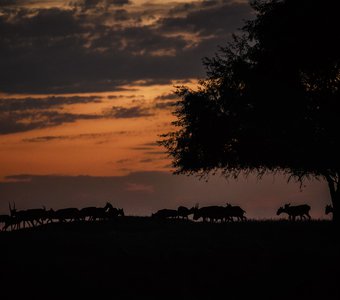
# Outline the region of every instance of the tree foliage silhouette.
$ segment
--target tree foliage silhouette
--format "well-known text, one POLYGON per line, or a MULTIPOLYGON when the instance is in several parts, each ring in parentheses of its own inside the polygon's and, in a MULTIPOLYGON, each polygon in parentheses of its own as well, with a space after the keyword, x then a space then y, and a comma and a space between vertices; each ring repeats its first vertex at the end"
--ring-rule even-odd
POLYGON ((254 19, 246 21, 240 31, 226 47, 220 47, 214 57, 202 59, 207 71, 207 77, 200 81, 196 90, 178 86, 177 93, 180 97, 174 113, 177 118, 173 123, 178 129, 163 135, 160 142, 172 157, 176 174, 195 174, 201 176, 206 176, 220 169, 226 177, 238 177, 240 173, 256 173, 260 176, 268 172, 282 172, 301 182, 312 178, 325 179, 328 183, 334 210, 333 219, 338 220, 340 196, 340 104, 340 42, 339 1, 311 0, 258 0, 250 3, 255 13, 254 19))

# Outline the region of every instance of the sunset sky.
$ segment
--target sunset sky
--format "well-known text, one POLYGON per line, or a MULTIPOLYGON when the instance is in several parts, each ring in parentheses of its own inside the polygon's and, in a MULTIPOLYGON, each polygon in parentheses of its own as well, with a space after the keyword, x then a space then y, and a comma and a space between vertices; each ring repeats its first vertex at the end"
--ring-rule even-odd
POLYGON ((246 19, 252 18, 252 12, 247 1, 227 0, 196 1, 138 0, 0 0, 0 213, 8 213, 8 202, 15 202, 18 209, 46 206, 47 208, 103 206, 107 200, 130 215, 148 215, 160 208, 175 208, 179 205, 222 205, 228 202, 244 207, 249 218, 276 218, 276 208, 288 202, 295 204, 307 203, 312 206, 311 215, 316 218, 324 218, 323 208, 330 200, 326 184, 318 181, 308 182, 300 188, 299 184, 286 182, 286 178, 268 176, 259 181, 252 177, 228 181, 216 175, 206 182, 193 177, 171 175, 170 160, 156 142, 161 134, 171 131, 172 105, 176 98, 173 92, 180 85, 195 87, 198 79, 205 77, 202 58, 212 56, 219 46, 225 45, 246 19))

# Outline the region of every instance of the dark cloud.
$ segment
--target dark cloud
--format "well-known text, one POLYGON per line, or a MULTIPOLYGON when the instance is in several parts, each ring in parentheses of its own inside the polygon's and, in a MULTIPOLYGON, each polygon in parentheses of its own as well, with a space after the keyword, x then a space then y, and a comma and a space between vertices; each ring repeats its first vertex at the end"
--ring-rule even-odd
MULTIPOLYGON (((129 99, 136 98, 137 96, 135 95, 110 95, 106 97, 111 100, 112 99, 126 98, 129 99)), ((144 98, 144 95, 139 95, 138 94, 138 98, 144 98)))
POLYGON ((207 6, 207 0, 201 4, 201 9, 191 12, 190 9, 187 9, 188 14, 184 17, 165 17, 161 22, 161 27, 164 32, 178 32, 185 31, 198 33, 203 36, 207 36, 211 34, 215 35, 217 34, 226 37, 230 34, 230 31, 236 31, 241 23, 245 17, 250 18, 250 13, 249 4, 245 3, 240 3, 228 1, 227 3, 222 3, 214 1, 207 6))
POLYGON ((175 93, 166 93, 168 94, 163 94, 159 96, 156 97, 154 103, 154 107, 157 109, 164 110, 168 110, 174 107, 174 106, 176 102, 179 98, 177 94, 175 93))
POLYGON ((75 122, 79 120, 91 120, 100 119, 104 117, 102 115, 88 114, 79 114, 63 113, 56 111, 36 111, 32 112, 14 112, 4 113, 0 114, 0 134, 6 134, 22 132, 38 129, 46 128, 60 125, 66 123, 71 123, 75 122))
POLYGON ((110 110, 105 111, 105 116, 111 116, 115 118, 134 118, 145 117, 155 115, 148 108, 144 108, 140 106, 135 106, 126 108, 126 107, 113 106, 110 110))
POLYGON ((97 103, 101 101, 101 97, 97 96, 79 97, 80 96, 66 97, 51 97, 37 98, 26 98, 20 99, 16 98, 0 99, 0 134, 7 134, 27 131, 55 126, 65 123, 71 123, 80 120, 98 119, 104 117, 100 115, 66 113, 50 109, 61 108, 68 105, 77 104, 97 103))
POLYGON ((139 161, 142 163, 148 163, 156 161, 154 160, 156 159, 148 158, 147 159, 143 159, 139 161))
POLYGON ((96 9, 107 9, 111 6, 122 6, 126 5, 131 4, 131 1, 127 0, 81 0, 77 2, 74 2, 73 5, 75 5, 73 6, 82 8, 83 10, 96 9))
MULTIPOLYGON (((41 0, 40 1, 38 0, 0 0, 0 9, 2 8, 9 7, 24 6, 28 4, 33 4, 39 2, 41 3, 41 0)), ((45 0, 45 2, 49 2, 52 0, 45 0)))
MULTIPOLYGON (((160 153, 155 150, 160 149, 160 147, 157 142, 147 142, 149 143, 144 143, 137 146, 130 148, 133 150, 144 151, 144 154, 149 154, 160 153)), ((163 151, 160 152, 163 154, 165 154, 165 152, 163 151)))
POLYGON ((157 109, 164 110, 168 110, 174 107, 175 105, 174 101, 163 101, 161 102, 156 102, 154 106, 157 109))
POLYGON ((32 9, 22 9, 13 11, 0 17, 0 31, 2 35, 1 41, 4 42, 3 38, 8 39, 9 44, 5 42, 3 46, 12 47, 21 46, 29 50, 39 45, 44 49, 48 48, 54 45, 62 45, 71 36, 83 34, 87 32, 83 20, 76 15, 74 11, 70 10, 63 10, 58 8, 40 9, 30 10, 32 9), (55 39, 59 37, 59 41, 55 39))
POLYGON ((167 93, 156 97, 155 100, 172 100, 179 99, 179 96, 175 93, 167 93))
POLYGON ((113 16, 116 21, 126 21, 130 19, 130 17, 128 11, 124 9, 118 9, 113 12, 113 16))
POLYGON ((79 2, 79 5, 83 6, 86 9, 90 9, 95 7, 100 3, 104 1, 100 0, 84 0, 79 2))
POLYGON ((175 6, 169 10, 169 16, 178 15, 178 14, 187 13, 187 12, 197 8, 197 4, 193 2, 189 3, 182 3, 175 6))
POLYGON ((120 6, 131 4, 131 1, 129 0, 108 0, 110 1, 106 1, 113 5, 120 6))
POLYGON ((110 136, 125 134, 129 132, 124 132, 120 131, 118 132, 97 133, 87 133, 74 135, 70 135, 50 136, 42 136, 31 138, 23 139, 24 142, 35 143, 47 142, 51 141, 60 140, 66 140, 87 139, 94 139, 112 137, 110 136))
POLYGON ((0 8, 8 6, 11 6, 17 4, 18 1, 14 0, 0 0, 0 8))
MULTIPOLYGON (((81 114, 67 113, 51 110, 53 111, 13 111, 0 113, 0 134, 7 134, 30 131, 36 129, 40 129, 57 126, 66 123, 72 123, 81 120, 95 120, 111 118, 117 119, 126 118, 134 118, 147 117, 155 114, 148 109, 141 106, 134 106, 129 108, 113 106, 112 108, 106 110, 100 114, 81 114)), ((39 142, 48 141, 54 139, 68 139, 81 138, 82 136, 57 136, 53 137, 51 136, 41 137, 25 140, 27 142, 39 142)), ((91 138, 90 134, 83 137, 91 138)), ((125 131, 121 131, 121 135, 127 132, 125 131)), ((91 137, 97 136, 95 135, 91 137)))
POLYGON ((161 85, 167 85, 172 83, 172 79, 170 78, 146 78, 148 79, 139 80, 135 83, 139 86, 144 86, 161 85))
MULTIPOLYGON (((135 118, 146 117, 154 115, 150 108, 143 107, 143 102, 137 104, 131 107, 126 107, 114 106, 97 114, 81 114, 68 112, 64 112, 62 108, 67 105, 82 103, 92 103, 101 102, 102 98, 97 96, 83 97, 73 96, 75 97, 48 97, 37 99, 38 98, 8 99, 0 99, 0 134, 7 134, 30 131, 36 129, 41 129, 61 125, 65 123, 72 123, 81 120, 95 120, 111 118, 121 119, 122 118, 135 118)), ((44 142, 52 140, 83 138, 89 138, 98 137, 98 134, 83 134, 85 135, 67 136, 48 136, 33 138, 24 142, 44 142)))
POLYGON ((60 140, 69 139, 69 136, 40 136, 42 137, 37 137, 33 138, 23 139, 24 142, 28 142, 32 143, 53 141, 54 140, 60 140))
POLYGON ((81 96, 63 97, 57 97, 51 96, 53 97, 37 98, 31 98, 31 97, 19 99, 16 98, 0 99, 0 113, 3 112, 21 111, 28 110, 39 110, 43 109, 43 110, 57 107, 61 107, 65 105, 80 104, 93 103, 97 103, 101 102, 101 97, 97 96, 79 97, 81 96))
POLYGON ((0 19, 0 91, 12 93, 66 93, 108 91, 119 90, 123 85, 142 80, 147 84, 158 82, 168 83, 172 80, 201 77, 205 72, 201 64, 202 57, 212 55, 217 49, 217 45, 225 44, 230 36, 242 23, 242 19, 250 17, 250 9, 248 5, 235 2, 215 1, 194 2, 188 5, 178 4, 169 6, 165 3, 163 9, 163 18, 155 18, 155 12, 146 10, 129 11, 127 5, 125 10, 113 8, 128 3, 128 1, 107 1, 91 0, 82 3, 91 9, 85 13, 78 9, 63 9, 55 7, 48 9, 27 8, 23 6, 15 9, 3 10, 0 19), (146 25, 141 21, 146 18, 153 19, 154 23, 146 25), (104 4, 109 8, 102 11, 93 9, 104 4), (164 15, 165 10, 169 13, 164 15))
POLYGON ((196 177, 180 176, 175 176, 167 172, 138 172, 123 176, 99 177, 90 176, 20 175, 7 176, 6 182, 0 182, 0 213, 8 213, 8 202, 15 202, 18 209, 22 209, 45 206, 53 209, 68 207, 103 206, 108 200, 115 206, 124 208, 126 214, 148 215, 161 208, 176 208, 180 205, 191 207, 197 203, 201 206, 210 205, 223 205, 227 202, 239 205, 245 209, 249 218, 276 218, 275 214, 278 207, 285 203, 289 202, 298 204, 307 203, 312 206, 311 213, 313 218, 324 218, 324 206, 330 201, 326 183, 315 181, 311 182, 301 191, 298 183, 287 184, 284 177, 276 176, 274 181, 272 176, 266 176, 259 182, 254 176, 247 179, 232 180, 226 181, 223 177, 213 176, 208 182, 200 181, 196 177))

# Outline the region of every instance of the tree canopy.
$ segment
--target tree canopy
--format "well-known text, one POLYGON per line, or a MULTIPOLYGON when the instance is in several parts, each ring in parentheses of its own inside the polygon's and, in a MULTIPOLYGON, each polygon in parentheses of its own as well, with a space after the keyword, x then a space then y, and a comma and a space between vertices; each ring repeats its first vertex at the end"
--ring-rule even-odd
MULTIPOLYGON (((161 142, 172 156, 176 174, 190 174, 207 175, 212 171, 221 170, 225 176, 237 176, 241 172, 254 172, 259 173, 282 171, 300 180, 310 177, 324 177, 336 194, 340 185, 340 13, 338 1, 312 0, 258 0, 250 3, 255 12, 255 18, 245 22, 240 34, 233 36, 233 40, 224 47, 220 47, 214 57, 203 59, 207 72, 207 77, 201 80, 196 90, 185 87, 179 87, 177 93, 180 97, 174 113, 177 118, 173 124, 179 129, 165 134, 161 142)), ((340 198, 340 191, 336 196, 340 198)))

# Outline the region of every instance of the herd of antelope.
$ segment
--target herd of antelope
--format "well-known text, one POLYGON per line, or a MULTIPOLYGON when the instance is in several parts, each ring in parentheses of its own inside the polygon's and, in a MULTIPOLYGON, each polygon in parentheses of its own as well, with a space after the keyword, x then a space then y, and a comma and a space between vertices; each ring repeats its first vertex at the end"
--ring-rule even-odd
POLYGON ((192 214, 193 216, 193 220, 197 221, 202 218, 203 222, 209 221, 212 222, 221 222, 234 221, 234 219, 239 221, 243 221, 247 219, 245 215, 245 211, 241 207, 237 206, 232 206, 230 203, 225 206, 210 206, 198 208, 198 203, 195 207, 189 208, 183 206, 179 206, 177 210, 171 209, 162 209, 151 215, 154 218, 179 218, 188 219, 188 216, 192 214))
MULTIPOLYGON (((247 220, 245 214, 245 210, 238 206, 234 206, 228 203, 226 206, 210 206, 199 208, 197 203, 196 207, 188 208, 183 206, 179 206, 177 210, 171 209, 162 209, 151 215, 154 218, 181 218, 188 219, 188 215, 193 215, 193 220, 197 220, 202 219, 204 223, 205 221, 214 222, 225 222, 237 220, 238 221, 243 221, 247 220)), ((311 218, 310 214, 309 214, 311 207, 306 204, 293 206, 289 203, 278 209, 276 214, 279 216, 280 214, 285 213, 287 214, 289 220, 294 221, 298 219, 303 220, 310 220, 311 218)), ((325 214, 333 213, 333 208, 331 205, 327 205, 325 209, 325 214)))
MULTIPOLYGON (((81 209, 75 208, 65 208, 56 210, 43 208, 21 210, 17 210, 14 202, 13 207, 9 204, 10 215, 0 215, 0 224, 2 224, 1 230, 5 231, 10 228, 12 230, 28 227, 33 227, 47 223, 60 222, 85 221, 109 220, 124 216, 124 210, 113 207, 108 201, 104 207, 85 207, 81 209)), ((224 206, 208 206, 199 208, 198 204, 191 208, 180 206, 176 209, 161 209, 151 215, 152 218, 159 219, 180 218, 188 220, 190 215, 193 215, 193 220, 197 221, 201 219, 205 222, 208 221, 212 223, 218 222, 241 221, 247 220, 245 215, 246 211, 239 206, 234 206, 228 203, 224 206)), ((277 216, 285 212, 288 216, 289 220, 294 221, 298 219, 303 220, 311 220, 310 211, 311 207, 306 204, 294 206, 290 204, 286 204, 277 210, 277 216)), ((330 204, 325 207, 325 214, 333 213, 333 208, 330 204)))
POLYGON ((3 223, 2 231, 6 231, 9 227, 12 230, 28 227, 34 227, 46 223, 61 222, 84 221, 109 220, 120 216, 124 216, 124 211, 125 210, 113 207, 108 201, 104 207, 85 207, 81 209, 75 208, 66 208, 55 210, 51 209, 47 210, 45 207, 41 208, 21 210, 17 210, 14 203, 12 208, 9 202, 9 207, 10 215, 0 215, 0 223, 3 223))

